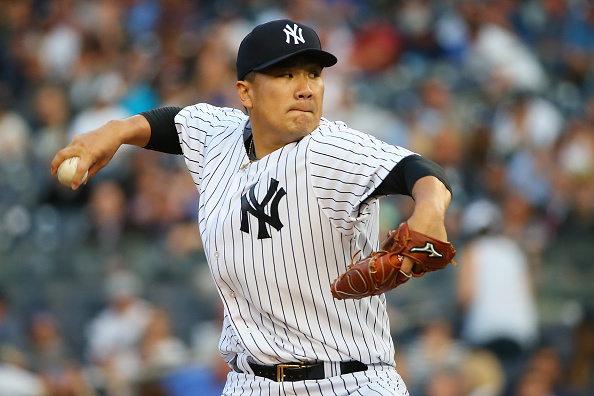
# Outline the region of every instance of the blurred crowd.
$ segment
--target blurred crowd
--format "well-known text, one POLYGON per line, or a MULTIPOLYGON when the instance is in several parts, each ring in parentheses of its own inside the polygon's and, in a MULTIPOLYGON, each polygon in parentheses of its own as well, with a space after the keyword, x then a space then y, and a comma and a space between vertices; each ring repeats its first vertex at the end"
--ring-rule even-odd
MULTIPOLYGON (((315 27, 326 50, 338 56, 339 64, 323 72, 326 89, 324 116, 427 156, 444 167, 453 186, 453 200, 446 220, 449 236, 457 250, 457 266, 420 278, 388 295, 399 369, 413 396, 585 396, 594 394, 594 259, 589 249, 594 241, 594 3, 587 0, 284 0, 0 0, 0 335, 0 395, 44 396, 219 395, 228 369, 216 351, 221 323, 221 310, 202 249, 196 223, 198 194, 181 158, 132 147, 122 148, 104 170, 76 192, 60 185, 48 170, 52 157, 76 135, 98 127, 109 120, 168 105, 184 106, 199 102, 241 108, 235 93, 235 56, 240 40, 259 22, 286 17, 315 27)), ((383 233, 411 214, 409 197, 383 198, 383 233)))

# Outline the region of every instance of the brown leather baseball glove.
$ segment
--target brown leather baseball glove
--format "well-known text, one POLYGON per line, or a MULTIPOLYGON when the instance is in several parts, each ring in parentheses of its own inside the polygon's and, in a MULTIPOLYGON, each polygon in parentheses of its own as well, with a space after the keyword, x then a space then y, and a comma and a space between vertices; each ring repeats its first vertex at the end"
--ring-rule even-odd
POLYGON ((408 281, 412 276, 417 277, 423 276, 427 272, 435 271, 444 268, 451 262, 456 265, 452 260, 455 255, 455 250, 451 243, 438 240, 429 236, 409 229, 406 221, 396 229, 389 232, 387 238, 383 241, 379 250, 349 266, 346 272, 340 275, 332 284, 331 288, 333 296, 337 299, 358 299, 374 295, 380 295, 408 281), (400 270, 403 260, 405 256, 410 258, 415 262, 412 273, 408 275, 400 270))

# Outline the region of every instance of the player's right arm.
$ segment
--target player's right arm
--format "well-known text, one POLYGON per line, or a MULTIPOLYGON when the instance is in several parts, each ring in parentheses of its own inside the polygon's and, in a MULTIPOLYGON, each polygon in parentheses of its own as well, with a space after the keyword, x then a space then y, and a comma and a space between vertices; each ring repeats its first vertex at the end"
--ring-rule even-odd
POLYGON ((88 170, 87 181, 109 163, 121 145, 127 144, 175 154, 182 154, 175 128, 174 117, 181 108, 171 107, 152 110, 128 118, 119 120, 113 120, 92 131, 76 136, 68 146, 58 152, 51 163, 51 173, 56 174, 59 166, 64 160, 73 157, 80 157, 79 166, 73 178, 72 188, 77 189, 80 185, 84 174, 88 170))
POLYGON ((122 120, 113 120, 94 130, 76 136, 69 145, 58 152, 51 163, 51 173, 56 174, 59 165, 66 159, 76 156, 80 158, 79 166, 73 178, 72 188, 77 189, 81 183, 84 173, 89 170, 87 181, 108 163, 122 144, 127 144, 143 146, 148 143, 151 133, 150 125, 144 116, 136 115, 122 120))

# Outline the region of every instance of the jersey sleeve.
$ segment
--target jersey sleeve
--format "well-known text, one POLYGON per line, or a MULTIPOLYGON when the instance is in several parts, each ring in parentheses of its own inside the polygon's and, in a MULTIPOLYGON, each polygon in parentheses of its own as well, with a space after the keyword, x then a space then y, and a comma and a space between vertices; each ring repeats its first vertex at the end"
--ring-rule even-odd
POLYGON ((321 208, 335 226, 344 230, 350 230, 366 216, 366 202, 398 163, 404 158, 416 154, 405 148, 388 144, 371 136, 348 128, 343 124, 334 123, 334 130, 325 131, 321 128, 319 133, 312 137, 308 153, 308 162, 313 189, 321 208))
POLYGON ((175 123, 181 147, 186 164, 197 186, 201 184, 203 173, 205 157, 208 153, 209 144, 215 139, 220 136, 220 132, 229 128, 234 129, 247 117, 240 110, 229 108, 223 108, 204 103, 200 103, 183 108, 175 117, 175 123))

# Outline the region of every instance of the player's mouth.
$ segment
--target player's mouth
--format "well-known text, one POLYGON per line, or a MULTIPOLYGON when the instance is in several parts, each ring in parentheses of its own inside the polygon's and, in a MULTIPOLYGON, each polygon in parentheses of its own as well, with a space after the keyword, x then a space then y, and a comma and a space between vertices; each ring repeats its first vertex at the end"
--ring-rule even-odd
POLYGON ((313 110, 308 108, 293 108, 288 111, 296 111, 309 113, 313 113, 313 110))

